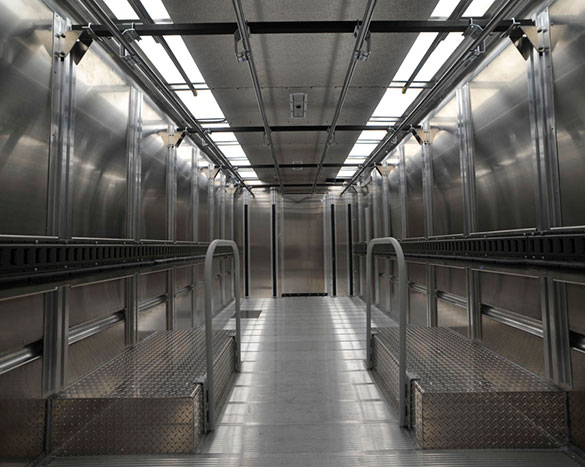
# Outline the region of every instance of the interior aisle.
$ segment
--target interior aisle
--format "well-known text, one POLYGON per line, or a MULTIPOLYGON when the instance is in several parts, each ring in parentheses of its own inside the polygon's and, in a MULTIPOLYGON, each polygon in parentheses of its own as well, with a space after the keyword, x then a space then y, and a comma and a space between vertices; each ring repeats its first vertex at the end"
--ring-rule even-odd
MULTIPOLYGON (((504 466, 519 465, 542 466, 571 466, 578 465, 561 451, 512 451, 508 450, 472 451, 418 451, 410 432, 399 428, 395 414, 364 367, 365 324, 364 305, 359 299, 320 297, 276 299, 250 299, 242 301, 242 309, 251 317, 261 310, 259 317, 243 319, 242 368, 223 413, 219 414, 216 430, 205 438, 200 447, 200 454, 193 456, 60 459, 55 465, 80 465, 251 466, 355 467, 360 466, 504 466)), ((391 321, 375 309, 374 325, 391 325, 391 321)), ((226 320, 234 313, 232 307, 223 313, 226 328, 234 327, 234 319, 226 320)), ((222 315, 215 324, 221 326, 222 315)))

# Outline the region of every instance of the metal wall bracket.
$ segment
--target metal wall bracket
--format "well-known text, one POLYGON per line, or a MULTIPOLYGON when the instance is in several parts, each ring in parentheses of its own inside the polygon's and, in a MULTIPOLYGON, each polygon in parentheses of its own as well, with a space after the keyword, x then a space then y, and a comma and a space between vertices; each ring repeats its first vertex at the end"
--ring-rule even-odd
POLYGON ((89 28, 82 31, 66 31, 64 34, 64 48, 62 57, 66 56, 70 53, 75 64, 78 65, 83 57, 89 49, 94 40, 92 36, 90 26, 89 28))
POLYGON ((531 51, 533 50, 542 51, 537 47, 538 41, 538 32, 536 26, 521 26, 515 20, 508 33, 508 31, 501 36, 504 37, 508 37, 526 61, 530 59, 531 51))
POLYGON ((436 128, 431 129, 417 128, 413 126, 409 130, 416 140, 421 146, 425 144, 430 144, 433 140, 439 130, 436 128))

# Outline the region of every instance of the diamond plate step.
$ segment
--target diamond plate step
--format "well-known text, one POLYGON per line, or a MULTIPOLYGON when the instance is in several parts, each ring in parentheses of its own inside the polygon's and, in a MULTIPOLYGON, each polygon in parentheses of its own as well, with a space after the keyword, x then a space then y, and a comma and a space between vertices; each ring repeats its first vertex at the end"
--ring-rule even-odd
MULTIPOLYGON (((564 392, 553 384, 512 363, 484 347, 447 328, 413 328, 407 328, 407 370, 412 378, 410 390, 410 422, 415 431, 417 442, 425 449, 539 448, 557 448, 567 443, 564 392)), ((392 403, 398 401, 398 355, 399 341, 398 328, 379 328, 374 330, 372 343, 373 349, 374 373, 392 403)))
MULTIPOLYGON (((137 345, 129 349, 68 388, 51 401, 50 453, 59 456, 89 455, 194 453, 204 433, 204 395, 203 384, 206 374, 205 332, 200 330, 182 330, 178 331, 159 331, 137 345)), ((224 403, 230 388, 235 366, 235 341, 228 331, 215 331, 214 336, 214 354, 216 397, 218 407, 224 403)))

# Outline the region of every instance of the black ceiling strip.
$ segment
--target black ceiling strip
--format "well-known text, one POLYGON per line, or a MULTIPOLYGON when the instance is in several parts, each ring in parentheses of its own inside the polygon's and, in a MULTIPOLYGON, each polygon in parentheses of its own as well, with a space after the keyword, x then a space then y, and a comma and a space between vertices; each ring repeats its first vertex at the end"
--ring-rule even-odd
MULTIPOLYGON (((251 34, 308 34, 331 33, 354 33, 357 21, 282 21, 268 22, 247 22, 251 34)), ((134 24, 137 33, 142 36, 158 36, 179 35, 183 36, 198 35, 234 35, 237 29, 237 22, 224 22, 222 23, 210 23, 134 24)), ((464 32, 469 25, 469 20, 396 20, 392 21, 372 21, 369 32, 376 33, 409 33, 432 32, 441 33, 464 32)), ((92 30, 100 37, 109 37, 113 34, 103 25, 91 25, 92 30)), ((494 32, 506 32, 512 24, 512 20, 505 20, 498 25, 494 32)), ((518 21, 522 27, 535 25, 532 20, 524 19, 518 21)), ((487 24, 488 20, 478 19, 473 22, 481 27, 487 24)), ((125 29, 132 23, 117 23, 121 30, 125 29)), ((80 30, 88 25, 74 25, 73 30, 80 30)))
MULTIPOLYGON (((329 129, 329 125, 283 125, 279 126, 270 126, 272 132, 303 132, 326 131, 329 129)), ((230 133, 228 132, 239 133, 264 132, 264 126, 236 126, 234 127, 208 127, 205 129, 211 133, 230 133)), ((387 125, 340 125, 336 127, 336 131, 383 131, 388 130, 389 126, 387 125)), ((196 130, 188 129, 186 131, 193 132, 196 130)))

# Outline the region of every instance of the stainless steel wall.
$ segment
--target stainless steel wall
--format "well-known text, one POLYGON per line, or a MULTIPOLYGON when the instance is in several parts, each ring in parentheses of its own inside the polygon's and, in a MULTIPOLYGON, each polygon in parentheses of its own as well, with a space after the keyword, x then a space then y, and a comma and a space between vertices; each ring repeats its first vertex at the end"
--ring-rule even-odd
POLYGON ((283 225, 281 239, 284 248, 283 267, 284 274, 283 281, 283 293, 324 293, 324 261, 323 252, 324 244, 323 205, 322 201, 318 196, 296 195, 286 195, 283 200, 283 225))
MULTIPOLYGON (((13 457, 31 460, 43 453, 44 417, 44 402, 41 398, 42 392, 43 362, 41 357, 0 375, 0 459, 13 457)), ((37 342, 41 343, 44 333, 44 293, 0 302, 0 354, 37 342)))
POLYGON ((562 224, 566 226, 585 225, 585 213, 580 202, 583 193, 582 182, 582 175, 585 171, 585 160, 583 156, 585 120, 582 109, 585 104, 585 96, 580 92, 585 78, 585 5, 581 2, 558 0, 551 8, 550 14, 553 25, 551 30, 552 50, 551 56, 552 62, 558 158, 558 165, 561 195, 562 224))
MULTIPOLYGON (((156 106, 129 74, 126 62, 108 55, 96 41, 76 66, 69 56, 60 58, 67 21, 62 12, 54 13, 40 0, 0 0, 0 211, 1 221, 0 235, 41 239, 48 235, 64 242, 72 238, 143 240, 170 242, 209 241, 211 228, 216 224, 215 235, 232 238, 235 227, 230 190, 224 203, 226 181, 221 173, 215 178, 224 184, 211 198, 208 192, 209 160, 188 136, 178 148, 173 146, 171 136, 178 125, 156 106)), ((45 399, 158 329, 200 327, 203 323, 203 264, 199 264, 147 274, 101 274, 59 283, 55 289, 32 288, 28 297, 20 298, 21 290, 4 290, 0 304, 0 353, 10 369, 0 371, 0 458, 12 457, 27 460, 42 455, 45 418, 45 399), (17 367, 10 363, 26 346, 31 356, 17 367)), ((217 312, 232 299, 233 274, 229 260, 215 260, 214 268, 223 278, 215 286, 217 312)))
POLYGON ((193 225, 192 216, 194 215, 193 208, 193 192, 194 186, 193 177, 194 147, 188 143, 184 143, 176 149, 176 240, 181 241, 194 241, 193 234, 193 225))
POLYGON ((142 128, 141 151, 140 222, 140 234, 142 238, 147 239, 163 240, 167 238, 167 184, 166 180, 167 160, 169 156, 169 152, 163 136, 167 133, 168 121, 152 104, 145 102, 143 106, 141 118, 142 128))
POLYGON ((422 154, 422 145, 417 142, 413 137, 409 137, 405 142, 403 147, 404 153, 404 168, 406 177, 407 229, 407 237, 423 237, 425 233, 424 226, 424 216, 422 163, 423 159, 422 154))
POLYGON ((534 227, 536 222, 534 157, 529 116, 528 87, 526 62, 514 46, 510 45, 470 82, 471 117, 473 128, 473 144, 475 171, 477 227, 479 231, 490 231, 534 227))
POLYGON ((433 235, 459 234, 463 232, 463 200, 461 178, 458 118, 458 107, 456 98, 452 97, 430 118, 430 134, 432 139, 431 150, 433 185, 432 198, 434 226, 433 235))
POLYGON ((0 5, 0 41, 2 45, 0 56, 0 86, 2 94, 0 101, 0 184, 0 202, 1 234, 45 235, 47 231, 47 200, 51 111, 52 35, 49 31, 53 21, 53 14, 41 1, 29 0, 1 0, 0 5))
POLYGON ((272 297, 271 252, 271 205, 269 192, 256 190, 255 197, 250 200, 249 226, 250 240, 250 296, 255 297, 272 297))
POLYGON ((95 51, 90 49, 76 68, 73 124, 74 128, 73 187, 72 235, 79 237, 124 238, 126 234, 126 220, 128 129, 130 98, 130 87, 95 51))
MULTIPOLYGON (((571 0, 557 0, 547 9, 535 4, 534 16, 538 25, 538 35, 527 59, 508 41, 503 41, 481 60, 477 69, 463 80, 445 100, 422 121, 419 133, 423 146, 409 135, 386 159, 400 162, 387 176, 391 234, 397 238, 488 235, 499 236, 517 228, 530 232, 569 229, 581 232, 585 224, 580 184, 585 165, 582 155, 585 150, 582 85, 585 75, 585 6, 571 0)), ((555 279, 544 269, 528 269, 479 264, 427 260, 424 266, 409 266, 409 313, 411 324, 444 326, 469 337, 520 365, 569 389, 570 441, 585 449, 585 328, 582 317, 585 298, 585 275, 581 271, 555 279)), ((358 217, 360 241, 368 240, 367 230, 380 237, 383 232, 379 227, 382 217, 376 191, 379 175, 375 172, 360 201, 364 206, 372 203, 370 220, 363 214, 358 217)), ((391 315, 397 317, 395 264, 390 262, 391 315)), ((376 302, 383 308, 384 282, 376 277, 376 302)), ((376 273, 384 273, 383 260, 377 259, 376 273)))

